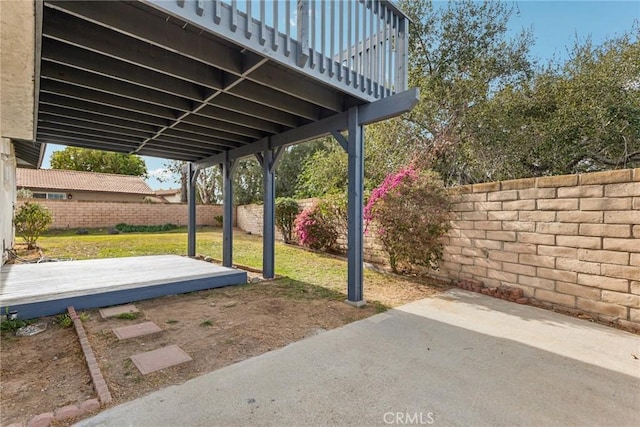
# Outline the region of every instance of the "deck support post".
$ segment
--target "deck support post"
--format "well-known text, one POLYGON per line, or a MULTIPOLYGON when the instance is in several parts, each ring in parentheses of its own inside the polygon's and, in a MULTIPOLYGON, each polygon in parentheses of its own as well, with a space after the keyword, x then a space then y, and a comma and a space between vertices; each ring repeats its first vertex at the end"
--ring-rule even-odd
POLYGON ((348 164, 348 285, 348 296, 347 303, 359 307, 365 304, 363 297, 363 230, 364 154, 364 130, 359 118, 359 107, 352 107, 348 112, 348 138, 347 142, 348 164))
POLYGON ((275 158, 274 151, 267 147, 263 153, 263 162, 262 160, 264 193, 263 202, 264 215, 263 226, 263 278, 270 279, 275 276, 275 158))
POLYGON ((187 255, 190 257, 195 257, 196 253, 196 181, 199 170, 195 169, 194 164, 190 162, 186 165, 187 189, 188 215, 188 240, 187 255))
POLYGON ((223 188, 223 266, 228 267, 232 267, 233 259, 233 175, 235 168, 235 161, 226 159, 222 164, 223 188))

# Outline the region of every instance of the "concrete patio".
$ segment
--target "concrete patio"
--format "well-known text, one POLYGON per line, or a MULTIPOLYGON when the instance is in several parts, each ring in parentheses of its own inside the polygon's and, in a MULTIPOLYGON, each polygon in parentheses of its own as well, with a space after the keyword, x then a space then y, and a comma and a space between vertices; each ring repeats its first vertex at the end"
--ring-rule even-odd
POLYGON ((78 424, 82 426, 233 425, 461 425, 487 426, 512 425, 636 425, 640 410, 640 338, 636 335, 534 307, 519 305, 460 290, 453 290, 438 297, 421 300, 236 364, 107 410, 78 424))

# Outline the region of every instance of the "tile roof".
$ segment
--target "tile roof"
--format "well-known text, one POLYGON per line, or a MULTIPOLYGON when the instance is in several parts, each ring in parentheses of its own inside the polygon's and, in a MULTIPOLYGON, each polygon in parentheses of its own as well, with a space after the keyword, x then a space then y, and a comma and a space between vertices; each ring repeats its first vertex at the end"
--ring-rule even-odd
POLYGON ((134 176, 77 171, 45 169, 33 169, 17 168, 16 184, 18 188, 39 189, 52 189, 72 191, 84 191, 137 194, 146 195, 153 195, 154 193, 141 177, 134 176))

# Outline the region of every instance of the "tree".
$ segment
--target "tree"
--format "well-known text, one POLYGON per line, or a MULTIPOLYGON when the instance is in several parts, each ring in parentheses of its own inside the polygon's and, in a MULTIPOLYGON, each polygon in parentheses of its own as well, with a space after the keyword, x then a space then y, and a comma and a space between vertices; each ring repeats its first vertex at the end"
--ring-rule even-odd
POLYGON ((400 6, 408 15, 412 22, 409 38, 409 85, 421 88, 421 99, 417 106, 396 125, 409 128, 401 133, 412 133, 413 152, 419 157, 423 165, 432 166, 448 184, 474 182, 474 177, 467 174, 469 163, 473 161, 466 149, 465 132, 469 125, 468 116, 474 108, 508 85, 519 85, 533 75, 533 66, 528 58, 528 47, 532 41, 530 32, 524 30, 510 39, 507 34, 507 24, 516 11, 514 7, 502 2, 477 2, 469 0, 450 2, 446 6, 435 8, 432 3, 419 0, 404 0, 400 6))
POLYGON ((472 120, 476 126, 469 126, 469 137, 474 143, 469 149, 477 160, 478 176, 485 175, 486 179, 506 179, 519 177, 574 173, 640 166, 640 65, 640 29, 636 28, 632 33, 608 41, 595 48, 589 40, 575 43, 570 59, 562 66, 551 64, 533 79, 520 87, 505 87, 492 99, 475 109, 472 120))
POLYGON ((275 177, 276 185, 275 183, 276 195, 279 197, 295 197, 299 178, 304 170, 306 162, 317 152, 325 150, 325 141, 321 139, 306 142, 286 148, 276 168, 275 177))
MULTIPOLYGON (((221 189, 222 177, 220 169, 216 166, 199 170, 196 182, 196 203, 201 204, 211 204, 220 203, 222 199, 221 189)), ((176 160, 170 160, 163 164, 165 168, 170 172, 172 181, 181 185, 181 203, 186 203, 188 194, 188 180, 186 170, 187 162, 176 160)), ((159 178, 160 182, 164 180, 159 178)))
POLYGON ((74 147, 67 147, 63 150, 53 152, 51 158, 51 169, 58 169, 84 171, 102 173, 108 173, 146 177, 147 175, 147 170, 145 162, 140 156, 74 147))

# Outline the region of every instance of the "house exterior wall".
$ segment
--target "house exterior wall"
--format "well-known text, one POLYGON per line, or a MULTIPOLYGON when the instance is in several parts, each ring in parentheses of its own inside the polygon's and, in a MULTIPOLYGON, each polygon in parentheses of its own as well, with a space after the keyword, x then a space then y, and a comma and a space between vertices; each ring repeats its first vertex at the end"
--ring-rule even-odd
POLYGON ((14 242, 14 234, 13 221, 14 209, 16 198, 16 187, 15 183, 16 173, 16 161, 13 146, 8 139, 0 138, 0 241, 2 253, 0 265, 6 261, 7 257, 5 250, 11 248, 14 242))
POLYGON ((110 202, 136 202, 140 203, 145 201, 145 195, 128 193, 95 192, 87 191, 74 191, 55 189, 47 189, 35 188, 21 187, 29 190, 34 193, 45 193, 66 194, 66 200, 73 201, 87 201, 110 202))
MULTIPOLYGON (((69 200, 65 201, 49 200, 19 199, 17 203, 18 208, 26 201, 34 201, 50 209, 55 220, 50 228, 88 228, 113 227, 119 223, 125 223, 133 225, 159 225, 170 223, 183 226, 188 224, 187 204, 165 204, 85 201, 69 200)), ((222 206, 216 205, 197 205, 196 214, 196 224, 211 226, 218 225, 214 217, 223 214, 222 206)))
POLYGON ((27 140, 34 140, 35 58, 35 1, 0 1, 0 61, 2 65, 0 69, 0 85, 2 92, 0 99, 0 137, 27 140))

